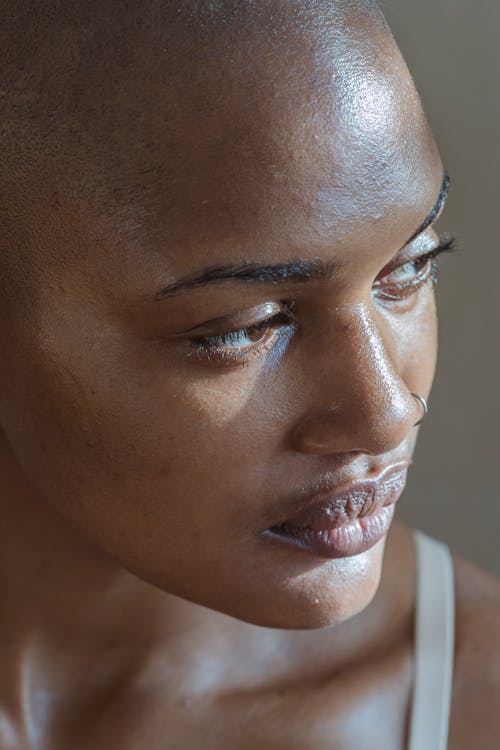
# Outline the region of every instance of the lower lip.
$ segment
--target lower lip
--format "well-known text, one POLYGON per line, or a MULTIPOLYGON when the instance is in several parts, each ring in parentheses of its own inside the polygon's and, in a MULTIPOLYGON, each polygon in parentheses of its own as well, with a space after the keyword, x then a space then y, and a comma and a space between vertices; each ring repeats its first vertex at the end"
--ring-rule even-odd
POLYGON ((346 525, 322 531, 315 531, 308 529, 291 528, 285 533, 279 533, 270 530, 264 531, 264 536, 269 539, 320 558, 333 559, 355 556, 368 550, 385 537, 390 527, 395 511, 394 503, 383 507, 375 513, 368 516, 360 517, 346 525))

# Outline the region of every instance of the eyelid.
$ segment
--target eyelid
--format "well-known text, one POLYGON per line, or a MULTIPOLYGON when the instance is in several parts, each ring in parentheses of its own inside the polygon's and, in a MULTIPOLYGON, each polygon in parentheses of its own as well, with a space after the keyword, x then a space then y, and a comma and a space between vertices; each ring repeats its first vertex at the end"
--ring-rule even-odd
POLYGON ((260 321, 270 318, 284 311, 284 305, 272 302, 268 302, 243 310, 238 310, 222 317, 212 319, 204 323, 200 326, 196 326, 185 330, 177 334, 178 337, 189 335, 200 337, 208 336, 212 336, 215 328, 217 331, 217 335, 223 335, 252 326, 256 324, 256 316, 258 315, 260 321))
POLYGON ((404 248, 380 271, 375 280, 384 278, 395 270, 406 264, 438 250, 445 244, 446 236, 438 237, 430 237, 429 234, 433 229, 428 227, 424 232, 412 241, 411 245, 404 248))

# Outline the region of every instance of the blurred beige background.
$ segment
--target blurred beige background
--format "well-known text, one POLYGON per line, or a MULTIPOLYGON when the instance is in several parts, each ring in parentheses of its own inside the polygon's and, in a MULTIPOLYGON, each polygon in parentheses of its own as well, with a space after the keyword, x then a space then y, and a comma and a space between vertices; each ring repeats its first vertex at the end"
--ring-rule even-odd
POLYGON ((413 74, 454 184, 448 206, 439 227, 456 235, 463 252, 443 258, 438 289, 440 325, 440 354, 437 374, 430 402, 431 413, 422 428, 408 489, 398 505, 399 518, 445 541, 457 552, 500 576, 500 438, 500 348, 499 343, 500 223, 500 2, 493 0, 382 0, 381 5, 413 74))

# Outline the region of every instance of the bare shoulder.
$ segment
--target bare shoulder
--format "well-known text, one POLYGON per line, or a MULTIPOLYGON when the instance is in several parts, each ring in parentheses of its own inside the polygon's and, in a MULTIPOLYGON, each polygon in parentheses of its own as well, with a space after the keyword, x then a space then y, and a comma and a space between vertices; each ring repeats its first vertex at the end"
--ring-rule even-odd
POLYGON ((455 659, 449 742, 449 750, 493 750, 500 747, 500 580, 460 556, 453 554, 456 602, 455 659))

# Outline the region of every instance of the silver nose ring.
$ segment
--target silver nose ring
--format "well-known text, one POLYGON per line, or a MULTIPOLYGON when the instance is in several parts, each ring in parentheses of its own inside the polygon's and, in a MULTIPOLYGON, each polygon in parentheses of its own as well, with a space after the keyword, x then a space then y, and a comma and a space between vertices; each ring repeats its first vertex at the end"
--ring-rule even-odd
POLYGON ((420 403, 423 407, 424 412, 420 420, 416 422, 413 426, 417 426, 421 424, 428 414, 429 412, 428 404, 425 398, 416 393, 412 392, 411 395, 415 397, 420 403))

